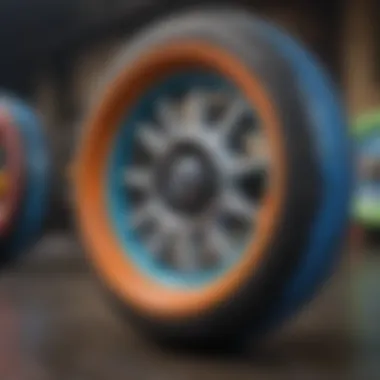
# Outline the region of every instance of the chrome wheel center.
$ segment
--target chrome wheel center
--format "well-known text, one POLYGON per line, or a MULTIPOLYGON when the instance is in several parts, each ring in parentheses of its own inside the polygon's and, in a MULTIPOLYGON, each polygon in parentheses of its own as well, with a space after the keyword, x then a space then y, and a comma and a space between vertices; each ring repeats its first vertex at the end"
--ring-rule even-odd
POLYGON ((186 144, 186 142, 173 147, 174 148, 163 161, 161 170, 157 170, 157 182, 160 195, 168 207, 184 216, 190 217, 199 215, 207 211, 214 200, 218 193, 218 185, 219 173, 210 156, 195 144, 186 144))
POLYGON ((173 166, 173 171, 170 177, 169 182, 169 192, 176 198, 181 197, 181 194, 184 194, 186 199, 188 194, 194 193, 198 192, 204 179, 204 176, 202 164, 198 158, 194 157, 184 157, 179 160, 173 166))
POLYGON ((186 271, 198 271, 204 268, 225 266, 235 259, 248 239, 254 236, 254 228, 260 208, 263 191, 256 190, 266 183, 269 165, 266 142, 255 113, 238 94, 201 90, 189 92, 183 97, 159 101, 155 104, 153 121, 137 123, 134 137, 136 152, 132 162, 124 172, 125 184, 128 192, 138 193, 129 218, 132 229, 138 231, 142 240, 155 259, 177 270, 186 271))

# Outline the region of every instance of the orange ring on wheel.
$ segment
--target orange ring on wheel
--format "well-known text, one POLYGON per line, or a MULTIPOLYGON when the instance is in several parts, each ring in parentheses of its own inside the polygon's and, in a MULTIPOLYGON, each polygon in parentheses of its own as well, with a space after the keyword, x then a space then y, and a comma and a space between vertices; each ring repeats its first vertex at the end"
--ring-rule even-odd
POLYGON ((90 119, 87 131, 79 148, 76 165, 75 188, 74 194, 80 228, 89 252, 90 259, 109 288, 135 308, 155 316, 174 318, 194 315, 214 307, 233 294, 258 268, 271 241, 272 233, 277 227, 277 221, 284 202, 287 172, 283 141, 280 131, 280 122, 274 106, 259 79, 241 62, 231 54, 209 43, 196 41, 181 41, 156 48, 125 68, 109 87, 102 100, 90 119), (155 82, 174 72, 191 67, 205 68, 213 70, 228 78, 243 91, 248 100, 255 108, 263 121, 273 158, 271 162, 271 186, 258 220, 256 237, 248 245, 239 262, 222 277, 199 289, 180 290, 168 288, 146 277, 123 253, 120 242, 112 229, 106 205, 106 191, 104 181, 106 171, 107 161, 117 129, 127 111, 140 96, 155 82))
POLYGON ((10 115, 7 112, 3 107, 0 111, 0 140, 2 145, 4 146, 6 158, 6 171, 9 175, 7 187, 5 191, 5 197, 1 201, 4 205, 0 217, 0 235, 3 236, 8 232, 11 227, 17 212, 17 210, 20 205, 20 199, 22 195, 24 174, 24 160, 21 141, 17 128, 12 123, 10 115))

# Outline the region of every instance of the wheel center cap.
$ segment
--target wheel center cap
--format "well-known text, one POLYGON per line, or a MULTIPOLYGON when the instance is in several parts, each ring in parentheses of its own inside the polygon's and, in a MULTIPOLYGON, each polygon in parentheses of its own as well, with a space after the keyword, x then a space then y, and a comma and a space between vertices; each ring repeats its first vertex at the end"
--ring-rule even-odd
POLYGON ((166 158, 159 175, 158 182, 160 183, 161 195, 167 204, 174 210, 188 215, 189 216, 197 214, 205 210, 216 194, 217 188, 217 177, 215 168, 212 162, 205 152, 195 147, 185 146, 181 146, 173 150, 166 158))
POLYGON ((199 157, 191 156, 183 157, 178 161, 174 163, 170 175, 169 173, 168 193, 169 197, 177 203, 191 203, 200 197, 203 190, 205 180, 204 175, 204 169, 201 161, 199 157))

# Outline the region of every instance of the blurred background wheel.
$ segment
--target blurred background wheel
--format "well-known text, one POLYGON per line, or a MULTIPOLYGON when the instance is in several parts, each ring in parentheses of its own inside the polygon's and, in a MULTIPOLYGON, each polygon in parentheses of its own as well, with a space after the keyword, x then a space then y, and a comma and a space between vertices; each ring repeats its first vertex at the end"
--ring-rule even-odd
POLYGON ((13 225, 11 233, 1 241, 1 261, 3 265, 14 260, 23 250, 31 246, 38 237, 43 227, 44 219, 48 209, 49 181, 49 156, 41 121, 32 108, 16 98, 5 96, 0 97, 0 107, 5 110, 12 125, 20 136, 25 168, 25 190, 20 201, 18 212, 13 225))
POLYGON ((78 150, 75 166, 75 198, 78 223, 92 263, 103 282, 141 329, 156 339, 201 345, 213 341, 224 342, 241 337, 269 307, 288 278, 305 247, 319 202, 321 184, 318 164, 307 116, 304 111, 302 95, 291 67, 261 35, 233 29, 235 19, 211 17, 207 13, 195 12, 163 21, 144 31, 128 45, 111 72, 108 84, 92 114, 78 150))
POLYGON ((353 208, 353 220, 364 227, 376 230, 380 228, 380 113, 374 112, 359 116, 355 121, 353 129, 353 134, 355 138, 355 145, 357 157, 357 176, 356 189, 353 208))

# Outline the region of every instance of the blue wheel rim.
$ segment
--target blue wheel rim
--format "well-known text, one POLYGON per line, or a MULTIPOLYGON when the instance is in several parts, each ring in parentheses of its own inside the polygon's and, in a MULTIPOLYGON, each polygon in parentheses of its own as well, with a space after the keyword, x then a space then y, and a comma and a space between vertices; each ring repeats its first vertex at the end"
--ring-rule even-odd
MULTIPOLYGON (((125 189, 121 185, 122 173, 131 162, 134 144, 135 126, 141 121, 148 121, 152 116, 152 104, 160 95, 171 96, 181 95, 192 87, 197 86, 210 90, 219 89, 227 89, 231 91, 236 91, 233 85, 223 78, 213 73, 192 70, 185 73, 174 74, 159 84, 152 87, 135 105, 125 119, 115 138, 115 144, 111 154, 108 166, 106 186, 108 208, 112 225, 127 257, 148 277, 166 286, 180 288, 189 288, 200 287, 220 277, 238 261, 240 256, 238 255, 225 266, 212 271, 193 273, 177 273, 168 269, 163 266, 159 266, 151 261, 152 256, 136 234, 130 227, 125 227, 131 225, 130 217, 132 208, 130 202, 125 195, 125 189)), ((247 241, 242 244, 241 252, 243 252, 247 241)))
POLYGON ((331 273, 337 263, 338 253, 345 229, 347 225, 353 180, 352 161, 352 144, 348 132, 348 124, 341 104, 333 84, 315 58, 293 39, 285 33, 268 23, 260 21, 258 27, 261 31, 264 38, 273 44, 279 52, 292 67, 304 96, 311 116, 311 125, 323 180, 323 191, 322 202, 315 219, 307 246, 293 275, 285 286, 283 292, 259 327, 265 330, 283 322, 313 297, 321 284, 331 273))
POLYGON ((41 123, 32 108, 16 98, 6 96, 0 100, 4 104, 12 118, 14 124, 19 130, 23 140, 23 145, 25 150, 26 162, 26 183, 23 200, 17 220, 13 230, 9 237, 3 244, 7 256, 14 258, 33 243, 41 231, 46 213, 48 208, 49 182, 49 158, 47 146, 41 123))

